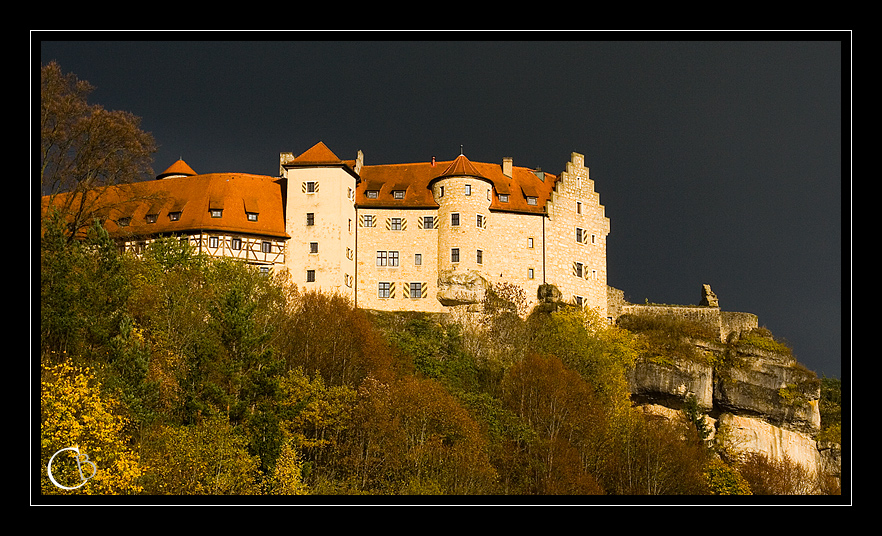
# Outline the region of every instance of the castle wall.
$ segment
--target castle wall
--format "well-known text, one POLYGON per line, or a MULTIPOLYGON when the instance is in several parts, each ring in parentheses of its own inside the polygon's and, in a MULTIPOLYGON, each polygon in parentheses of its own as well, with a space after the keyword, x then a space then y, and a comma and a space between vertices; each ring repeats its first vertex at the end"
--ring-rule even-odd
POLYGON ((438 214, 436 210, 418 210, 371 208, 359 208, 357 215, 357 306, 368 309, 434 312, 441 312, 442 308, 436 298, 438 274, 438 214), (412 283, 420 283, 420 295, 414 293, 412 283))

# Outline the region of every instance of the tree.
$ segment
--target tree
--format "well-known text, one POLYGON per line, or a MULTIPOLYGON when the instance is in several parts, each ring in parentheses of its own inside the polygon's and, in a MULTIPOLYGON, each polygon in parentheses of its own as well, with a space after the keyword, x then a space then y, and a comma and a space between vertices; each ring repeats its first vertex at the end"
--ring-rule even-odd
POLYGON ((102 395, 93 371, 63 362, 56 365, 41 364, 40 408, 41 412, 40 441, 41 453, 41 491, 45 494, 130 494, 141 492, 139 480, 144 470, 140 457, 130 448, 129 439, 125 434, 127 419, 119 414, 119 404, 115 399, 102 395), (88 479, 82 486, 75 490, 62 490, 49 479, 48 465, 52 459, 52 473, 54 480, 63 486, 74 487, 88 479), (79 449, 80 461, 67 456, 68 452, 52 457, 60 451, 75 447, 79 449), (93 471, 84 467, 86 461, 94 464, 94 477, 88 478, 93 471))
POLYGON ((259 459, 248 452, 246 438, 236 433, 224 415, 215 415, 198 423, 184 426, 158 426, 144 439, 142 449, 151 469, 144 480, 144 492, 151 494, 190 495, 248 495, 261 493, 259 459))
POLYGON ((105 110, 102 106, 89 104, 86 99, 94 88, 87 82, 79 80, 74 74, 64 74, 57 63, 51 62, 41 68, 41 97, 40 122, 41 144, 40 187, 42 195, 47 196, 47 206, 54 206, 61 212, 69 225, 67 238, 72 239, 77 233, 89 226, 94 217, 117 201, 112 201, 105 195, 108 187, 127 184, 153 175, 151 164, 156 145, 152 135, 140 130, 140 119, 128 112, 105 110))

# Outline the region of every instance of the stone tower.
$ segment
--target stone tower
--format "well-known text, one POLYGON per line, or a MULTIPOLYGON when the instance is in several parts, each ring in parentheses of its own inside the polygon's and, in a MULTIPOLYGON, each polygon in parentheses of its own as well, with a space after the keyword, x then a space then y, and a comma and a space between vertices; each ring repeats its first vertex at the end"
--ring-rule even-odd
POLYGON ((356 229, 355 193, 358 175, 321 142, 295 158, 290 152, 280 154, 280 173, 287 181, 285 200, 285 225, 291 237, 287 245, 286 264, 294 282, 301 288, 345 296, 355 303, 355 267, 356 229))

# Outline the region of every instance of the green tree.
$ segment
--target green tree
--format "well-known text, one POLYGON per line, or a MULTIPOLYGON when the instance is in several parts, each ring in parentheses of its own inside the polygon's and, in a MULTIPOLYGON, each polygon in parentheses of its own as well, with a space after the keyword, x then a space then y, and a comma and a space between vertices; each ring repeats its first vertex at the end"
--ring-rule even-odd
POLYGON ((533 315, 531 321, 532 343, 537 353, 557 356, 567 367, 576 371, 592 386, 597 396, 612 414, 625 412, 630 406, 630 391, 627 378, 628 372, 633 369, 637 353, 635 342, 629 332, 606 324, 594 310, 570 307, 545 315, 533 315))
POLYGON ((165 425, 156 427, 143 441, 142 450, 151 470, 144 477, 144 492, 150 494, 187 495, 248 495, 262 493, 259 457, 249 454, 246 438, 236 433, 224 415, 216 415, 198 423, 182 426, 165 425))

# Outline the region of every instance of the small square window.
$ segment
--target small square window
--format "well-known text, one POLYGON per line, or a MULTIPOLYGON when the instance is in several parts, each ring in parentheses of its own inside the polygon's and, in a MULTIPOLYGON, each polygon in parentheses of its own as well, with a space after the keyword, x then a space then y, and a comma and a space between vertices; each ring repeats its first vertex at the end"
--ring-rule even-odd
POLYGON ((451 214, 451 225, 454 226, 459 226, 460 224, 460 216, 458 213, 455 213, 451 214))
POLYGON ((426 216, 424 217, 423 218, 423 228, 426 229, 434 229, 434 217, 432 216, 426 216))
POLYGON ((307 270, 306 275, 306 281, 309 282, 315 282, 315 270, 307 270))
POLYGON ((157 215, 155 214, 150 214, 145 216, 146 223, 151 224, 156 223, 157 219, 157 215))
POLYGON ((222 216, 222 209, 211 209, 210 212, 210 216, 213 218, 221 218, 222 216))
POLYGON ((363 219, 364 223, 364 227, 365 227, 369 228, 374 226, 373 215, 364 215, 363 219))
POLYGON ((211 236, 213 237, 209 237, 208 244, 209 248, 217 248, 219 244, 219 238, 215 236, 211 236))
POLYGON ((169 212, 168 216, 170 221, 179 221, 180 219, 181 214, 180 210, 175 212, 169 212))
POLYGON ((317 183, 313 181, 310 181, 305 183, 306 189, 306 193, 315 193, 317 190, 317 183))
POLYGON ((121 227, 125 227, 129 225, 132 218, 128 217, 124 217, 126 218, 121 218, 116 221, 117 225, 121 227))
POLYGON ((505 203, 509 202, 509 195, 507 194, 499 194, 498 197, 499 201, 505 203))
POLYGON ((368 190, 370 191, 366 191, 366 198, 371 199, 377 199, 378 197, 378 191, 374 190, 368 190))
POLYGON ((306 216, 306 225, 309 226, 313 226, 315 223, 315 217, 314 213, 307 213, 306 216))
POLYGON ((391 221, 390 226, 391 230, 401 230, 402 228, 402 219, 400 218, 391 218, 391 221))
POLYGON ((376 261, 376 265, 379 266, 386 266, 388 263, 388 255, 386 251, 377 251, 376 261))
POLYGON ((314 254, 319 252, 318 251, 319 246, 317 242, 311 242, 310 245, 310 253, 314 254))
POLYGON ((236 250, 240 250, 242 245, 241 238, 232 238, 231 243, 231 249, 236 250))
POLYGON ((246 212, 247 220, 255 222, 258 221, 258 213, 250 212, 246 212))
POLYGON ((451 262, 460 262, 460 253, 459 248, 452 248, 451 251, 451 262))
POLYGON ((378 282, 378 298, 389 298, 391 294, 391 283, 387 282, 378 282))
POLYGON ((422 283, 416 283, 412 282, 410 285, 410 298, 415 299, 422 298, 422 283))
POLYGON ((526 198, 528 206, 529 205, 537 205, 537 198, 535 197, 528 197, 526 198))
POLYGON ((389 250, 388 255, 389 266, 399 266, 399 252, 397 251, 390 251, 389 250))
POLYGON ((262 253, 270 253, 271 251, 271 242, 265 241, 261 243, 261 249, 262 253))
POLYGON ((394 199, 398 199, 399 200, 404 199, 405 195, 405 191, 398 190, 394 191, 393 190, 393 195, 394 199))

